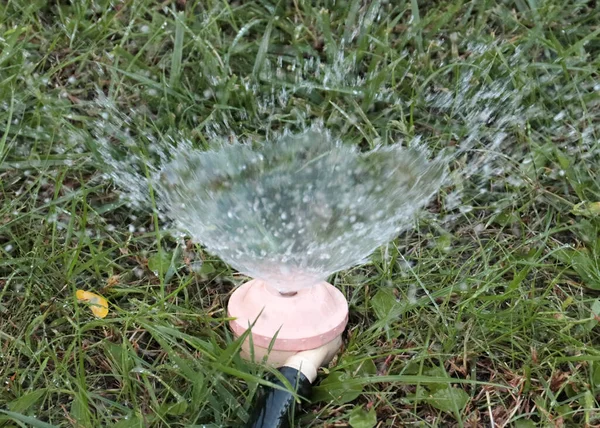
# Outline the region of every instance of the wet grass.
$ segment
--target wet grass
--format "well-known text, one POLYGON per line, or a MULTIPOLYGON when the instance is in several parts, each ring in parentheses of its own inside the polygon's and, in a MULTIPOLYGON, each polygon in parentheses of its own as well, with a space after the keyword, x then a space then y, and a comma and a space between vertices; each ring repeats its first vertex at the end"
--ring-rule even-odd
POLYGON ((225 302, 234 285, 245 279, 196 245, 169 237, 151 210, 129 209, 103 174, 107 169, 96 159, 101 136, 117 144, 135 140, 134 150, 145 150, 157 141, 186 138, 203 147, 216 137, 262 138, 282 128, 299 129, 318 119, 347 141, 365 148, 421 135, 433 151, 471 141, 472 147, 451 167, 479 166, 440 193, 417 228, 374 254, 371 263, 331 277, 351 303, 351 317, 343 349, 330 369, 323 369, 312 403, 303 407, 298 426, 542 426, 593 426, 599 424, 600 221, 599 146, 600 11, 595 1, 304 2, 142 1, 52 2, 35 0, 2 2, 0 10, 0 144, 0 426, 154 427, 165 426, 241 426, 266 369, 242 361, 226 324, 225 302), (100 321, 74 299, 77 288, 98 292, 109 300, 110 314, 100 321), (485 155, 498 137, 502 156, 485 155))

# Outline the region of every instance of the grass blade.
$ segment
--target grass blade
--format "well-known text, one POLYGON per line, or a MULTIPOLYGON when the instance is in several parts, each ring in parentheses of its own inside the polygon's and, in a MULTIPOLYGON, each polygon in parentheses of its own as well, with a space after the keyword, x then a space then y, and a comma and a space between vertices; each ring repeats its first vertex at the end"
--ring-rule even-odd
POLYGON ((184 38, 184 24, 183 22, 184 14, 181 12, 176 15, 175 22, 175 38, 171 62, 171 72, 169 82, 170 88, 176 87, 179 83, 182 67, 183 44, 184 38))
POLYGON ((22 422, 27 424, 34 428, 57 428, 57 426, 46 423, 35 418, 23 415, 19 413, 4 410, 0 409, 0 413, 2 413, 10 417, 12 420, 22 422))
POLYGON ((259 48, 254 65, 252 73, 256 79, 258 78, 261 70, 264 64, 268 50, 270 41, 270 37, 272 29, 272 21, 268 24, 261 42, 259 48))

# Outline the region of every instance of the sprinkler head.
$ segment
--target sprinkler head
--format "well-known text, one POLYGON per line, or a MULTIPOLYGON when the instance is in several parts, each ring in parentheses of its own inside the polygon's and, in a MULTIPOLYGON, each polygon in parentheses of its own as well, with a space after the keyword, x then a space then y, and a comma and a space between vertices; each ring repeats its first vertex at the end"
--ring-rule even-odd
POLYGON ((335 343, 335 351, 323 357, 323 364, 329 362, 341 344, 341 336, 346 326, 348 318, 348 304, 342 293, 328 282, 320 282, 313 286, 295 291, 282 293, 260 280, 251 280, 234 291, 228 303, 228 315, 234 319, 229 324, 237 338, 250 329, 250 335, 243 345, 241 354, 243 358, 259 361, 266 357, 268 363, 277 366, 284 364, 289 358, 300 352, 316 349, 335 343))

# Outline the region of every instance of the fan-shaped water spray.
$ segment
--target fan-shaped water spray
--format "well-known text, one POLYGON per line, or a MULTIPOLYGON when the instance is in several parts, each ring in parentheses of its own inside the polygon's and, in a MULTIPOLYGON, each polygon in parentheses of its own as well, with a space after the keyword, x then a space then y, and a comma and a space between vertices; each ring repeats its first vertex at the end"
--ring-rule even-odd
MULTIPOLYGON (((157 190, 156 207, 164 227, 201 243, 243 273, 267 280, 280 289, 305 287, 337 271, 361 262, 373 250, 408 228, 419 209, 423 207, 443 182, 448 190, 439 195, 440 210, 424 213, 439 230, 450 228, 482 200, 501 211, 500 201, 510 202, 506 190, 511 181, 509 153, 519 149, 515 129, 523 127, 529 111, 524 103, 528 88, 516 88, 511 71, 523 61, 524 55, 505 44, 475 44, 465 40, 461 48, 471 52, 469 57, 443 69, 433 80, 425 80, 413 96, 397 89, 419 83, 406 80, 415 64, 408 50, 398 55, 405 69, 395 84, 385 78, 388 68, 365 68, 364 57, 352 45, 361 32, 349 32, 326 56, 268 57, 257 71, 260 79, 242 79, 237 98, 229 108, 216 108, 205 121, 194 115, 192 124, 202 123, 196 130, 184 125, 164 132, 150 123, 158 119, 142 108, 125 111, 112 99, 100 93, 91 110, 99 112, 94 125, 94 147, 108 166, 106 177, 114 181, 134 208, 148 211, 149 189, 157 190), (384 144, 370 153, 362 153, 330 137, 321 125, 295 135, 288 133, 273 137, 273 129, 305 129, 324 120, 310 107, 326 94, 336 100, 326 123, 339 137, 356 142, 357 135, 372 145, 384 144), (507 66, 495 64, 490 49, 506 52, 507 66), (494 80, 483 80, 474 70, 494 68, 494 80), (432 156, 413 149, 419 145, 438 155, 434 163, 427 162, 432 156), (384 145, 395 140, 408 140, 407 148, 384 145), (399 119, 381 122, 377 117, 382 114, 399 119), (213 150, 200 151, 198 144, 213 150), (263 137, 271 143, 257 143, 263 137)), ((223 82, 211 76, 210 89, 198 92, 193 101, 211 106, 223 82)), ((358 14, 357 28, 367 29, 379 16, 377 6, 358 14)))
POLYGON ((441 160, 429 162, 416 149, 404 149, 399 146, 384 147, 365 153, 360 153, 336 140, 326 132, 313 129, 297 135, 285 134, 275 141, 262 144, 255 150, 246 145, 234 144, 217 151, 181 153, 162 170, 158 188, 162 207, 178 228, 243 273, 264 280, 281 291, 292 291, 315 284, 333 273, 361 262, 374 250, 411 225, 416 213, 438 189, 444 176, 444 164, 441 160))

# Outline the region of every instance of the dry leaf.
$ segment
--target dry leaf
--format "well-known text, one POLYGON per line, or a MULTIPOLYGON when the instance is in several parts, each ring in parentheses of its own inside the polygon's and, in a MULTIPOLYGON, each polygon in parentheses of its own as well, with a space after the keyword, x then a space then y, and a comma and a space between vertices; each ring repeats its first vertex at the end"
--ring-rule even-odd
POLYGON ((94 293, 79 289, 76 292, 76 296, 78 301, 82 301, 88 303, 92 312, 96 317, 101 318, 105 318, 108 313, 108 304, 107 300, 103 297, 94 293))

